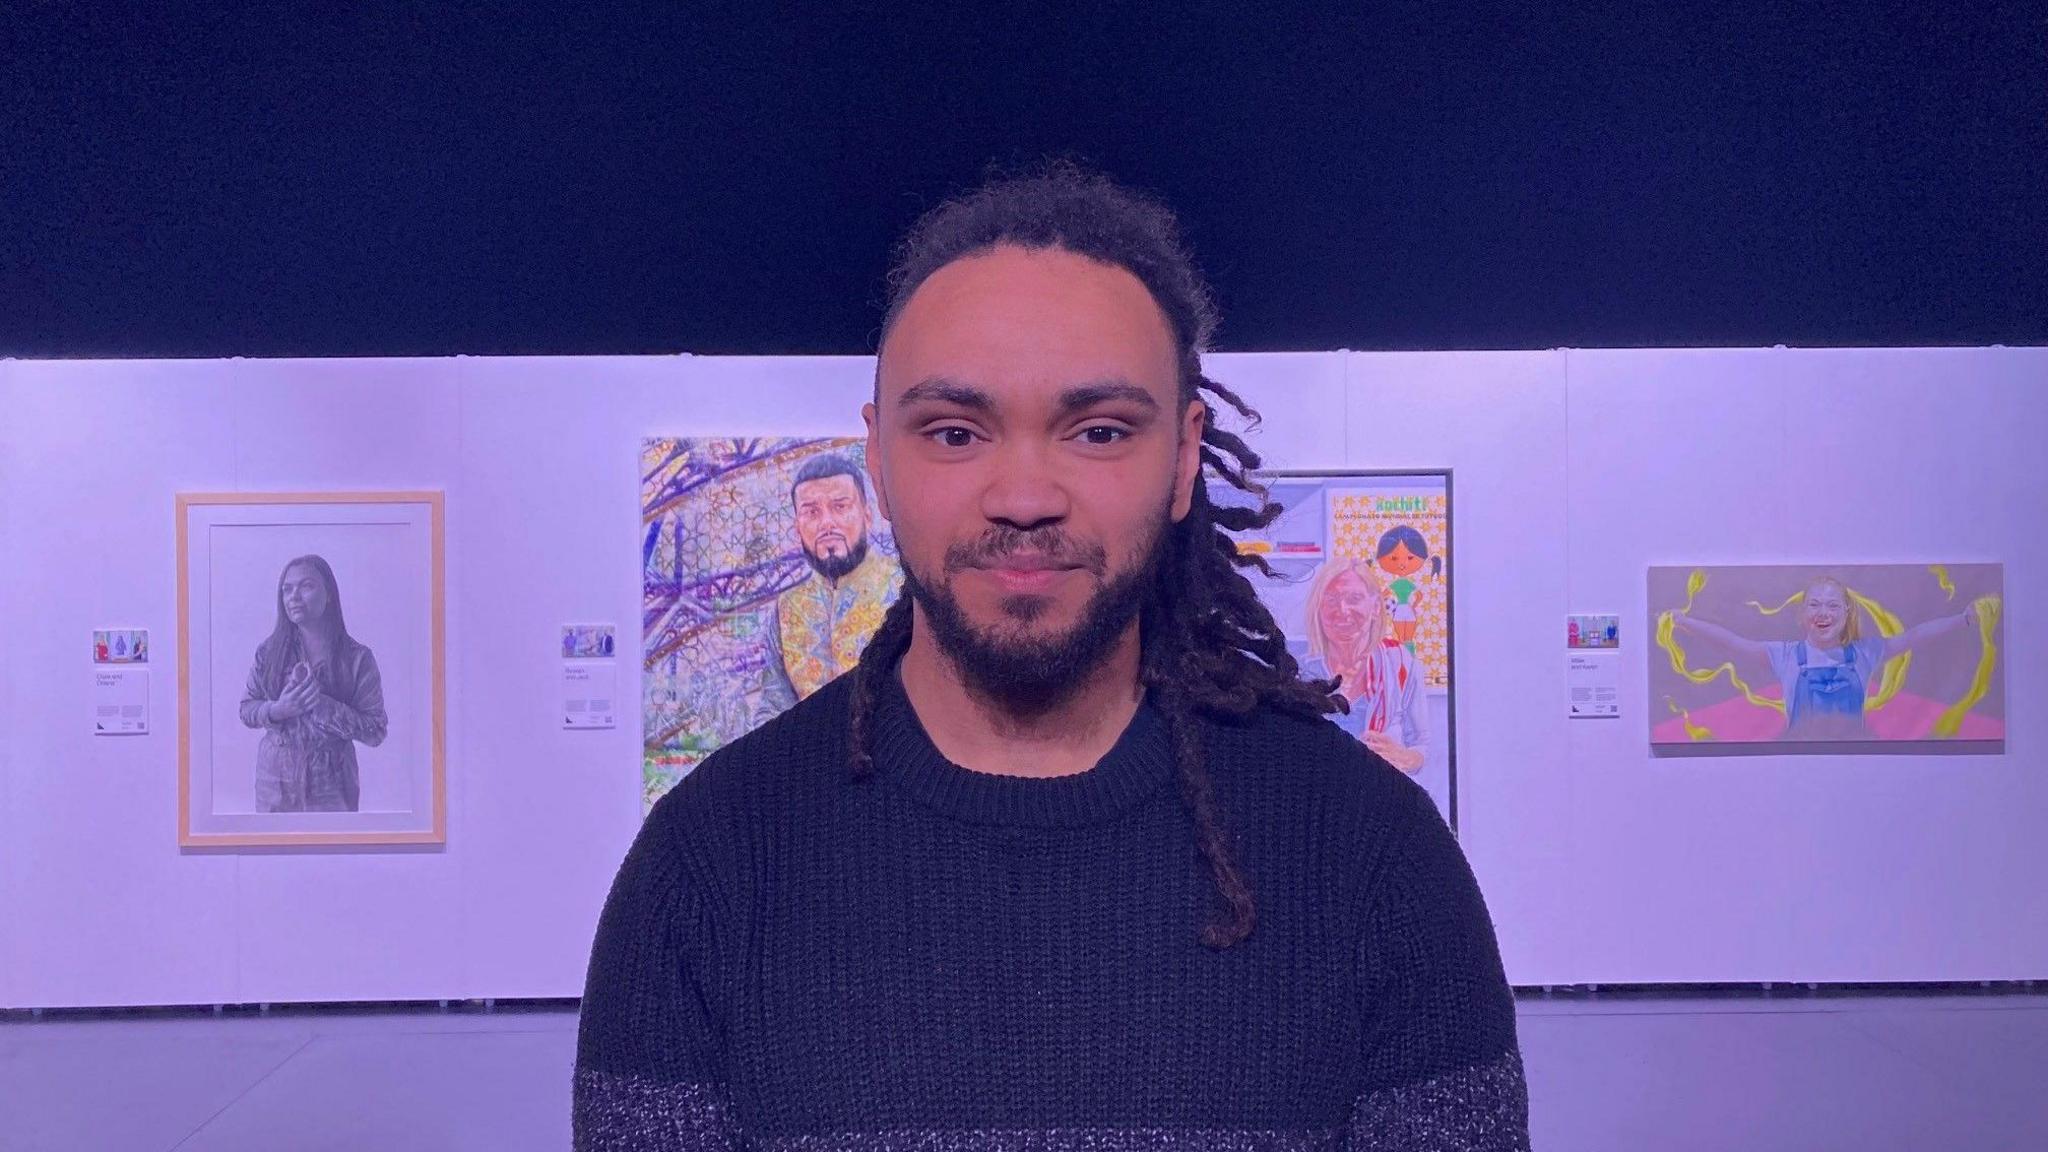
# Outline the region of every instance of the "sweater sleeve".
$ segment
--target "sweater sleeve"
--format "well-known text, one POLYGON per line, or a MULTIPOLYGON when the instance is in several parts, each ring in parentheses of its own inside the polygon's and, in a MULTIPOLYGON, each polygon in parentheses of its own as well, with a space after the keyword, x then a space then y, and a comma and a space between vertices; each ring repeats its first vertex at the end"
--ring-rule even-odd
POLYGON ((720 1152, 744 1146, 725 1089, 716 1021, 704 995, 702 957, 708 953, 710 924, 705 893, 688 877, 671 838, 678 834, 658 809, 645 824, 614 882, 598 926, 581 1009, 573 1099, 574 1148, 579 1152, 720 1152))
POLYGON ((1426 795, 1415 789, 1415 808, 1402 824, 1371 893, 1360 949, 1360 975, 1369 1020, 1366 1082, 1354 1108, 1348 1134, 1348 1152, 1522 1152, 1529 1147, 1527 1092, 1516 1038, 1514 1001, 1500 960, 1493 928, 1473 875, 1457 843, 1426 795))

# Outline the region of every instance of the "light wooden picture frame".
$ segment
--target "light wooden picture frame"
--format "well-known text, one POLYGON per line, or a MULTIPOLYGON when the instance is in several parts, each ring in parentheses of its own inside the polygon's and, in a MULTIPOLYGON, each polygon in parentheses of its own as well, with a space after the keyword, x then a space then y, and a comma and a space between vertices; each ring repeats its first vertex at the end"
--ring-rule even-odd
POLYGON ((182 494, 176 496, 179 842, 185 848, 435 845, 446 843, 444 536, 444 495, 438 491, 182 494))

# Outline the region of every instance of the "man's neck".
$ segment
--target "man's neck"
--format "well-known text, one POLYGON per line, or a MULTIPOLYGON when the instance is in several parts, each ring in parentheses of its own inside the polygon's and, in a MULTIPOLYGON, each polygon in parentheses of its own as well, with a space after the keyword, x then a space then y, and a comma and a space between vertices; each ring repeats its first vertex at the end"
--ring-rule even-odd
POLYGON ((1138 675, 1141 647, 1135 623, 1103 662, 1054 708, 1021 717, 970 688, 950 659, 937 649, 928 627, 914 626, 910 645, 901 661, 900 674, 909 701, 934 745, 950 762, 972 770, 997 775, 1040 777, 1072 775, 1092 769, 1117 742, 1129 724, 1142 698, 1138 675))

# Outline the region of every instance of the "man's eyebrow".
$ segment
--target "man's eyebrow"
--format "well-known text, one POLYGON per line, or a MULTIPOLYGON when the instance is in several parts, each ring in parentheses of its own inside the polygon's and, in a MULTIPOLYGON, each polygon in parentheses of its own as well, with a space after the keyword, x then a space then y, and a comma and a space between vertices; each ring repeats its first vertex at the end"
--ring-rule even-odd
POLYGON ((1111 379, 1068 387, 1058 397, 1058 412, 1062 417, 1105 403, 1118 402, 1136 405, 1149 415, 1157 411, 1160 405, 1147 389, 1121 379, 1111 379))
MULTIPOLYGON (((1101 404, 1117 402, 1131 404, 1140 408, 1148 415, 1157 411, 1160 405, 1147 389, 1120 378, 1114 378, 1066 387, 1059 394, 1056 407, 1059 416, 1064 417, 1101 404)), ((933 377, 911 386, 897 399, 898 406, 906 407, 921 403, 945 403, 986 414, 995 412, 996 404, 991 394, 980 388, 944 377, 933 377)))
POLYGON ((911 386, 898 399, 897 406, 904 407, 920 403, 946 403, 984 413, 992 413, 995 408, 995 402, 988 392, 970 385, 942 377, 933 377, 911 386))

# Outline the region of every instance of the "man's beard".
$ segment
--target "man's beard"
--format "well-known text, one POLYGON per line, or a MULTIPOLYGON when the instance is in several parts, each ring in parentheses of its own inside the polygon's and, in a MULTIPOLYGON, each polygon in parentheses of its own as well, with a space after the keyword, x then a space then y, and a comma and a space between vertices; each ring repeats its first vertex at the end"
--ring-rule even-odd
POLYGON ((841 556, 820 556, 807 548, 801 549, 813 569, 827 580, 836 581, 851 573, 861 565, 868 553, 868 540, 864 535, 841 556))
MULTIPOLYGON (((1161 564, 1166 542, 1167 520, 1163 516, 1132 566, 1105 582, 1106 552, 1098 545, 1075 544, 1057 530, 1030 532, 994 528, 973 544, 949 548, 944 564, 947 580, 933 585, 920 580, 907 562, 903 566, 904 591, 922 609, 938 649, 957 668, 970 691, 1018 717, 1042 715, 1070 699, 1106 661, 1140 611, 1161 564), (993 566, 1001 557, 1017 551, 1038 552, 1058 562, 1077 565, 1102 581, 1085 604, 1076 623, 1061 633, 1034 636, 1018 629, 980 627, 970 620, 951 591, 951 576, 967 568, 993 566)), ((1049 597, 1012 594, 999 603, 1004 616, 1020 625, 1030 625, 1052 607, 1049 597)))

